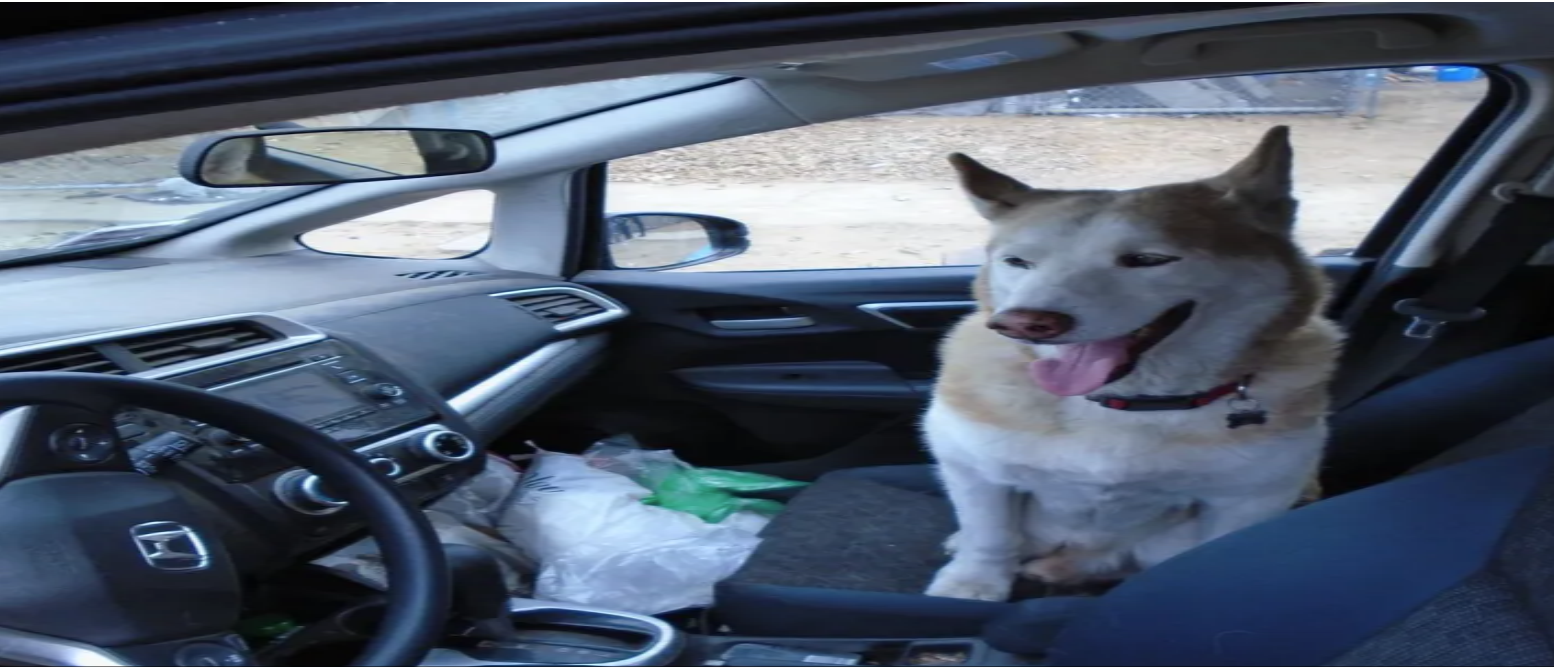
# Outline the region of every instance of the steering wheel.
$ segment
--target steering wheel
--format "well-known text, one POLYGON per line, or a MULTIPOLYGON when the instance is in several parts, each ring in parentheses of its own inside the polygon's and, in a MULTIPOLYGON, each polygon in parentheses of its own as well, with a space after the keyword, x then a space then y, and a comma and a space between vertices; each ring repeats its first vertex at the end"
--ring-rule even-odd
POLYGON ((194 388, 148 379, 78 373, 0 373, 0 658, 31 664, 78 665, 245 665, 254 663, 231 629, 239 619, 242 588, 236 570, 216 530, 174 484, 135 472, 115 435, 114 410, 125 404, 197 420, 252 438, 319 476, 363 517, 387 564, 386 611, 379 630, 351 665, 414 665, 422 661, 442 633, 449 604, 449 578, 441 545, 426 517, 357 454, 308 426, 257 407, 194 388))

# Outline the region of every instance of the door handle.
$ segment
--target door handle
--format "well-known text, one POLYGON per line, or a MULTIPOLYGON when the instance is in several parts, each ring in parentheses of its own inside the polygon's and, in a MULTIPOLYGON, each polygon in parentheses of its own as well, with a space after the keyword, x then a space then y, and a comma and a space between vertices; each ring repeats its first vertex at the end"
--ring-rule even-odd
POLYGON ((791 329, 813 326, 815 322, 812 318, 805 316, 793 316, 791 317, 743 319, 723 319, 709 320, 712 326, 720 329, 741 331, 791 329))

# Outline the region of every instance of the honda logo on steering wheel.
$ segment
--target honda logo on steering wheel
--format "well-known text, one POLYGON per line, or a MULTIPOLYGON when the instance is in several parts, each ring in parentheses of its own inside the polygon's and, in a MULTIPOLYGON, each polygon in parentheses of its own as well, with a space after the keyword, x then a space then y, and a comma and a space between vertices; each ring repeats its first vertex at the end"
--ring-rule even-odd
POLYGON ((165 571, 190 571, 206 569, 210 564, 210 554, 203 540, 196 531, 182 524, 168 521, 161 521, 141 524, 131 528, 130 532, 144 560, 153 567, 165 571))

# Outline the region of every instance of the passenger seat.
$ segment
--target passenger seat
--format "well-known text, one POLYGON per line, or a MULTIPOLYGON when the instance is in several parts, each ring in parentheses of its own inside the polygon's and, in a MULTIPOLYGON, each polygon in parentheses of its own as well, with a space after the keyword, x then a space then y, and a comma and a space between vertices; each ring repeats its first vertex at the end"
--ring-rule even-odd
MULTIPOLYGON (((942 542, 954 529, 954 516, 928 465, 845 470, 828 475, 800 494, 766 530, 763 543, 740 571, 719 585, 716 608, 720 620, 738 634, 779 637, 933 638, 978 635, 988 620, 1011 609, 1011 604, 928 597, 920 594, 945 558, 942 542)), ((1346 492, 1402 474, 1439 469, 1525 447, 1554 444, 1554 337, 1461 361, 1396 386, 1359 403, 1334 418, 1329 460, 1333 467, 1360 471, 1339 477, 1329 491, 1346 492)), ((1443 545, 1456 539, 1451 527, 1442 526, 1443 545)))

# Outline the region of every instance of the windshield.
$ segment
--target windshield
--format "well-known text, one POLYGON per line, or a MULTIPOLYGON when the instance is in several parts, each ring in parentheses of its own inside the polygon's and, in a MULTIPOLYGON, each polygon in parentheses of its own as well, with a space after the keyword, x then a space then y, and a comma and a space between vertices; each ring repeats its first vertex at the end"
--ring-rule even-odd
MULTIPOLYGON (((211 189, 192 184, 177 175, 178 162, 183 149, 200 138, 218 133, 203 133, 0 164, 0 264, 67 251, 102 249, 169 236, 315 189, 318 185, 240 189, 211 189)), ((339 114, 264 126, 339 127, 401 126, 452 129, 479 129, 500 137, 551 121, 690 88, 727 78, 716 74, 688 73, 586 83, 339 114)))

